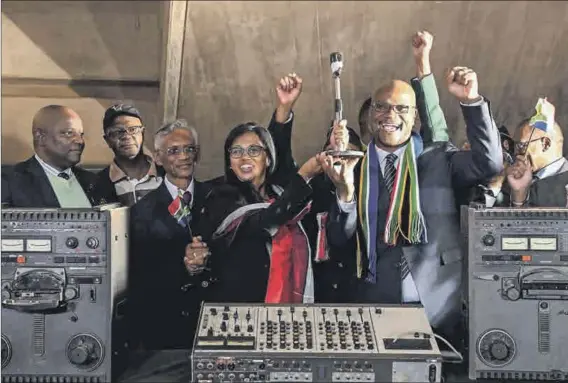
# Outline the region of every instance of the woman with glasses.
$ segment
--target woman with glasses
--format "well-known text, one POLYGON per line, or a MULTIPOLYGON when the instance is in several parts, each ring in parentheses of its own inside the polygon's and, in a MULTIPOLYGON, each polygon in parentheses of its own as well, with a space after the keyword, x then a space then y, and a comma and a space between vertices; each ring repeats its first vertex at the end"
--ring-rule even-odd
POLYGON ((276 165, 276 150, 270 133, 264 128, 254 123, 246 123, 233 128, 225 141, 224 150, 225 183, 216 187, 207 198, 202 214, 201 231, 204 239, 212 250, 211 267, 218 279, 215 296, 218 301, 240 302, 295 303, 313 303, 313 279, 310 258, 311 252, 310 243, 301 223, 301 218, 309 211, 312 189, 308 182, 322 171, 314 156, 294 174, 274 176, 276 165))

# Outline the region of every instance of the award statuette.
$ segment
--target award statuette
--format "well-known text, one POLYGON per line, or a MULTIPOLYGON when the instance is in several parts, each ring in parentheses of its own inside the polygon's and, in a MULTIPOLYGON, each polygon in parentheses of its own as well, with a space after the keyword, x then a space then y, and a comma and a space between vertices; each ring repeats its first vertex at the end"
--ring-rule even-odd
MULTIPOLYGON (((334 52, 330 54, 330 60, 332 76, 334 83, 334 89, 335 97, 334 101, 335 109, 335 121, 339 122, 343 120, 340 77, 343 69, 343 55, 339 52, 334 52)), ((331 142, 334 149, 326 151, 326 154, 336 157, 352 158, 354 157, 359 158, 364 156, 364 153, 360 151, 347 150, 348 141, 340 140, 336 140, 335 137, 331 137, 331 142)), ((342 123, 340 129, 348 129, 342 123)), ((344 135, 348 137, 348 133, 344 135)))

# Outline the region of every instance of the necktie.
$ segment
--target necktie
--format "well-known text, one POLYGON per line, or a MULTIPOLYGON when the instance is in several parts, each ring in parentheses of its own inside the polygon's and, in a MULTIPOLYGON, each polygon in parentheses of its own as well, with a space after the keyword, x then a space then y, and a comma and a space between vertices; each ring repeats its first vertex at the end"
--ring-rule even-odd
MULTIPOLYGON (((385 172, 384 176, 386 184, 391 194, 394 186, 395 177, 396 173, 396 168, 395 163, 397 159, 396 155, 392 153, 386 156, 385 172)), ((410 272, 409 266, 404 254, 401 254, 401 260, 400 264, 401 270, 401 280, 403 280, 407 277, 410 272)))
POLYGON ((184 205, 189 207, 191 203, 192 199, 192 195, 191 192, 187 191, 185 191, 182 195, 182 199, 184 203, 184 205))
POLYGON ((391 153, 387 155, 386 160, 384 176, 385 182, 389 191, 389 193, 391 193, 394 186, 394 182, 396 173, 396 169, 395 164, 397 157, 396 155, 391 153))
POLYGON ((58 174, 58 177, 63 178, 65 180, 69 180, 70 178, 71 177, 67 174, 68 173, 62 172, 58 174))

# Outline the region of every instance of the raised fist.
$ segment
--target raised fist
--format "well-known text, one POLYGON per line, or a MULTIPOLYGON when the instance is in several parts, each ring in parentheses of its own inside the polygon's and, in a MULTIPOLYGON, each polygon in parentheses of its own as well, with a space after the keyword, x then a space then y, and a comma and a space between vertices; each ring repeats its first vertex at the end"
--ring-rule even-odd
POLYGON ((413 35, 412 40, 413 52, 415 59, 420 60, 428 56, 432 48, 433 42, 433 35, 426 31, 418 31, 413 35))
POLYGON ((281 78, 276 88, 277 93, 280 104, 291 107, 296 102, 300 95, 302 90, 302 79, 295 73, 291 73, 281 78))
POLYGON ((481 98, 478 92, 478 83, 477 74, 472 69, 465 67, 455 67, 447 71, 446 79, 449 92, 457 98, 461 103, 472 103, 480 100, 481 98))

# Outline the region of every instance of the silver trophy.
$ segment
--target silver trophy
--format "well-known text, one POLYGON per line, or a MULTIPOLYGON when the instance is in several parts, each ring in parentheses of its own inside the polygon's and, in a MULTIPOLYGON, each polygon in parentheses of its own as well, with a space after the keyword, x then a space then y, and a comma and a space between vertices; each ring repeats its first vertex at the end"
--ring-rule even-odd
MULTIPOLYGON (((330 61, 332 76, 334 83, 334 88, 335 98, 334 102, 335 108, 335 121, 339 122, 343 120, 342 110, 341 87, 340 78, 343 67, 343 55, 339 52, 334 52, 330 54, 330 61)), ((333 136, 330 139, 335 149, 329 150, 325 153, 335 157, 342 157, 346 158, 351 157, 363 157, 364 153, 360 151, 347 150, 348 141, 346 142, 341 141, 337 142, 333 136)))

